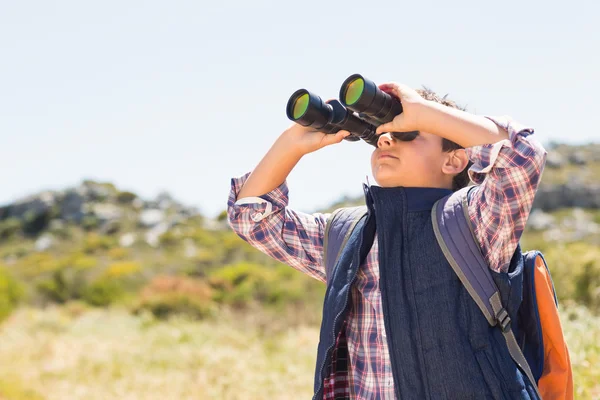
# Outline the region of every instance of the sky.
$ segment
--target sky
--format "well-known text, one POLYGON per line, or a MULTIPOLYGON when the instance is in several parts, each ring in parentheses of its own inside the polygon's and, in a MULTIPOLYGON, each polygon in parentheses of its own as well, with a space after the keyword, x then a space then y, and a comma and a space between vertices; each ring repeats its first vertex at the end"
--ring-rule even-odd
MULTIPOLYGON (((398 81, 416 88, 425 85, 461 103, 471 112, 483 115, 508 115, 534 128, 537 140, 581 144, 600 141, 600 77, 600 29, 598 25, 600 2, 590 0, 485 2, 479 1, 268 1, 109 1, 21 1, 0 1, 0 205, 45 189, 59 190, 79 184, 83 179, 105 180, 149 198, 165 190, 184 203, 197 207, 205 215, 214 216, 226 208, 231 178, 252 170, 282 131, 291 124, 284 111, 292 92, 303 87, 325 98, 337 97, 341 83, 350 75, 358 72, 377 83, 398 81)), ((357 196, 370 173, 369 159, 372 147, 362 142, 344 142, 305 156, 289 176, 290 206, 309 213, 346 195, 357 196)))

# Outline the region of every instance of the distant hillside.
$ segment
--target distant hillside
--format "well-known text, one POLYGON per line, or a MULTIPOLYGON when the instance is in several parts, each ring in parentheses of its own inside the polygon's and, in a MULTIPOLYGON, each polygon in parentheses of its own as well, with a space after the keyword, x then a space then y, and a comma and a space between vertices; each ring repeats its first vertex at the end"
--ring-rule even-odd
MULTIPOLYGON (((0 322, 18 304, 66 303, 76 299, 98 307, 129 300, 133 311, 145 308, 160 316, 181 312, 202 316, 223 305, 243 308, 250 304, 307 306, 308 302, 318 304, 325 286, 271 259, 243 241, 228 227, 225 213, 214 219, 204 217, 194 208, 181 204, 165 192, 153 199, 142 199, 134 193, 120 190, 110 183, 84 181, 78 187, 35 194, 0 208, 0 286, 10 288, 0 292, 0 322)), ((599 145, 579 146, 554 145, 550 149, 550 156, 541 187, 522 242, 524 249, 541 249, 548 257, 560 298, 569 299, 600 310, 600 232, 599 145)), ((362 198, 344 198, 328 209, 362 202, 362 198)))

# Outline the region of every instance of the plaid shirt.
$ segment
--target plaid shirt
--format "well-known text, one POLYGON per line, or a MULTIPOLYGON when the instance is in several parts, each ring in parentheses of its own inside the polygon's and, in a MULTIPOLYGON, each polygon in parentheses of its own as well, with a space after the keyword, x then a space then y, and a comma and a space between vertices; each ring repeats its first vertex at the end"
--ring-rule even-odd
MULTIPOLYGON (((489 118, 509 132, 509 138, 496 143, 465 149, 473 165, 469 171, 471 179, 478 187, 473 191, 468 210, 481 250, 491 269, 495 271, 506 271, 525 226, 545 163, 546 152, 540 144, 528 137, 533 131, 514 122, 509 117, 489 118)), ((351 292, 352 305, 345 324, 345 335, 340 334, 336 348, 345 348, 338 343, 345 340, 348 354, 335 354, 332 362, 350 363, 347 374, 333 376, 324 383, 324 398, 394 399, 394 385, 386 338, 379 284, 378 243, 376 239, 364 263, 360 267, 351 292)), ((228 216, 231 227, 241 238, 268 255, 322 282, 326 281, 323 253, 324 231, 329 214, 306 214, 288 208, 288 188, 285 182, 271 192, 259 197, 236 199, 249 174, 241 177, 233 179, 228 202, 228 216)))

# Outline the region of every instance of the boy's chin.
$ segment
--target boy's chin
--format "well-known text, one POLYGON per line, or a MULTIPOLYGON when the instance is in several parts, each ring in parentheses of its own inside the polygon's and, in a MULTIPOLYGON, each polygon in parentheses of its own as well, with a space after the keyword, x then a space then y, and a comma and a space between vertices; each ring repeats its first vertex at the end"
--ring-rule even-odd
POLYGON ((398 177, 393 177, 382 175, 384 176, 380 175, 378 176, 374 176, 376 182, 378 186, 385 188, 392 187, 406 186, 405 183, 401 182, 401 179, 398 179, 398 177))

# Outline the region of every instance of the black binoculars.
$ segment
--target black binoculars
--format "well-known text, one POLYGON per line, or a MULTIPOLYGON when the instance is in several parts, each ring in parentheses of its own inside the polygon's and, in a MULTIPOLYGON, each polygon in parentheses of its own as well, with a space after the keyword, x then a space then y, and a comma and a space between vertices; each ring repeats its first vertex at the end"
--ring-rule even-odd
MULTIPOLYGON (((348 130, 351 134, 344 140, 357 141, 361 139, 371 145, 377 147, 378 137, 375 130, 379 125, 392 121, 395 116, 401 114, 403 110, 400 101, 384 92, 373 82, 358 74, 353 74, 345 80, 341 87, 339 95, 341 101, 335 100, 325 102, 318 96, 305 89, 300 89, 293 93, 287 102, 286 112, 289 119, 303 126, 309 126, 320 132, 333 134, 341 130, 348 130)), ((403 141, 410 141, 416 138, 418 131, 409 132, 390 132, 397 139, 403 141)))

